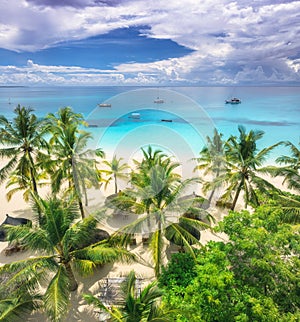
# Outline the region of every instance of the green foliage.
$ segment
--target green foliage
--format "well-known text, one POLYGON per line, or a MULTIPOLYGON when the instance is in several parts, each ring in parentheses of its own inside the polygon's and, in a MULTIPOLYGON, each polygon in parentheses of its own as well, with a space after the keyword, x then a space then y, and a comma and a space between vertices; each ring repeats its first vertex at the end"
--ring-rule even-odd
POLYGON ((44 167, 50 175, 52 191, 55 194, 61 191, 63 186, 68 186, 68 192, 73 194, 77 199, 82 218, 84 218, 83 198, 87 206, 88 201, 87 194, 87 187, 99 187, 100 177, 96 167, 96 156, 105 156, 101 149, 95 150, 87 149, 87 146, 92 137, 91 133, 82 130, 81 127, 86 124, 83 119, 83 115, 76 113, 69 107, 59 109, 56 115, 50 113, 47 117, 48 125, 52 135, 49 142, 51 157, 44 163, 44 167))
POLYGON ((128 171, 129 167, 126 163, 122 163, 123 158, 119 158, 118 159, 116 155, 114 155, 111 161, 106 160, 102 162, 110 169, 106 170, 100 170, 100 173, 104 173, 108 177, 105 184, 105 190, 112 179, 113 181, 114 179, 115 195, 118 191, 118 188, 117 179, 124 179, 122 180, 128 179, 128 174, 124 171, 128 171))
POLYGON ((9 193, 8 198, 18 190, 25 190, 25 197, 29 192, 37 194, 37 181, 40 174, 39 162, 46 159, 44 153, 47 148, 47 143, 44 137, 48 130, 48 128, 43 120, 38 119, 31 108, 21 107, 19 104, 14 111, 15 116, 11 122, 3 116, 0 116, 0 142, 1 146, 0 151, 0 157, 5 159, 5 164, 0 170, 0 183, 10 178, 9 186, 15 186, 9 193))
POLYGON ((181 284, 182 277, 186 272, 180 273, 177 264, 178 259, 173 257, 166 270, 170 278, 165 275, 161 284, 165 289, 164 303, 171 308, 178 308, 180 313, 174 314, 174 321, 218 321, 222 322, 233 321, 298 321, 300 312, 300 291, 299 228, 293 227, 287 224, 281 224, 277 213, 271 212, 269 208, 259 207, 254 214, 244 211, 240 213, 234 212, 230 213, 219 226, 219 230, 224 231, 230 238, 229 243, 211 242, 201 249, 197 257, 197 263, 194 268, 195 274, 188 283, 181 284))
POLYGON ((230 205, 230 209, 234 210, 241 192, 245 193, 244 194, 245 207, 250 203, 256 207, 259 205, 255 188, 263 191, 276 190, 274 186, 260 175, 262 165, 268 155, 279 143, 263 149, 259 151, 257 147, 257 141, 263 137, 264 133, 263 131, 255 130, 251 130, 247 133, 245 128, 241 124, 238 128, 239 136, 230 136, 228 140, 224 143, 225 149, 225 170, 208 185, 209 188, 218 187, 225 184, 226 190, 220 198, 221 204, 230 205))
POLYGON ((149 245, 152 256, 153 264, 156 276, 160 275, 166 239, 173 241, 178 245, 183 246, 186 251, 193 253, 194 249, 190 245, 199 244, 200 229, 211 227, 200 219, 208 216, 204 209, 197 205, 199 199, 204 200, 193 195, 191 199, 187 200, 183 195, 187 187, 200 180, 194 178, 190 179, 182 180, 181 176, 175 171, 179 165, 177 162, 173 162, 171 157, 168 157, 159 150, 153 150, 150 145, 147 150, 142 150, 144 157, 141 162, 135 162, 137 166, 138 171, 132 173, 131 178, 131 182, 132 188, 127 189, 120 193, 112 203, 115 206, 120 206, 121 211, 125 207, 127 211, 139 214, 145 213, 146 216, 141 217, 128 225, 121 228, 119 233, 132 234, 143 231, 149 234, 149 245), (168 224, 169 220, 168 216, 172 213, 178 215, 179 223, 172 223, 168 224))
POLYGON ((159 286, 168 289, 175 287, 183 287, 183 288, 187 287, 196 275, 195 267, 196 263, 193 257, 188 253, 177 253, 172 255, 172 259, 171 260, 166 267, 162 267, 162 273, 159 279, 159 286))
POLYGON ((279 221, 283 223, 298 224, 300 223, 300 196, 289 192, 283 191, 278 192, 276 191, 271 191, 266 194, 259 191, 257 191, 257 194, 260 204, 264 206, 264 209, 270 213, 275 213, 279 221))

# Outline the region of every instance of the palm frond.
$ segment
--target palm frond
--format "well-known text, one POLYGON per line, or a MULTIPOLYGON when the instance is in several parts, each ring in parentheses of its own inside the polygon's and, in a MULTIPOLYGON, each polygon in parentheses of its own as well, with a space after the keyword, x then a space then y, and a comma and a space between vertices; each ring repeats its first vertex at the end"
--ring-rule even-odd
POLYGON ((0 182, 2 182, 8 178, 8 176, 12 171, 15 167, 18 161, 18 158, 14 157, 10 160, 9 160, 7 164, 1 169, 0 170, 0 182))
POLYGON ((166 228, 165 237, 177 245, 184 246, 188 253, 189 253, 195 258, 196 258, 193 247, 190 245, 196 244, 200 244, 199 240, 200 236, 200 232, 196 229, 193 231, 192 229, 188 230, 181 226, 180 227, 180 223, 175 223, 170 225, 166 228), (197 238, 195 235, 198 234, 197 238))
POLYGON ((44 301, 45 309, 49 317, 51 317, 52 321, 61 321, 63 316, 66 314, 69 301, 69 280, 66 272, 63 266, 60 266, 57 272, 51 281, 44 295, 44 301))
POLYGON ((38 296, 29 295, 28 293, 17 297, 2 299, 4 300, 0 300, 0 321, 7 322, 11 322, 24 321, 24 317, 40 307, 41 307, 41 298, 38 296))
POLYGON ((111 321, 114 322, 123 322, 124 320, 121 311, 117 308, 113 306, 110 309, 105 305, 96 297, 90 294, 83 294, 83 297, 86 302, 91 305, 104 311, 110 315, 111 317, 111 321))
POLYGON ((82 259, 78 259, 74 258, 72 261, 72 265, 75 271, 82 276, 84 276, 84 277, 92 275, 96 266, 94 261, 90 260, 82 259))
POLYGON ((92 261, 96 264, 100 265, 117 261, 122 262, 131 262, 136 260, 136 256, 132 253, 123 248, 119 247, 112 247, 109 243, 100 242, 96 244, 85 248, 80 250, 76 250, 71 252, 72 256, 76 259, 83 259, 92 261))
POLYGON ((6 264, 0 267, 0 274, 6 273, 10 274, 10 277, 5 283, 2 287, 8 288, 16 286, 20 287, 23 283, 28 289, 33 289, 37 286, 40 281, 49 279, 49 272, 56 271, 57 267, 57 263, 53 257, 54 256, 39 256, 39 257, 22 260, 6 264))
POLYGON ((80 221, 79 221, 71 226, 65 233, 62 239, 62 244, 64 248, 65 252, 68 252, 71 248, 76 249, 84 247, 85 244, 90 240, 92 240, 94 233, 96 229, 97 221, 94 217, 90 216, 89 216, 80 221))
POLYGON ((8 240, 12 241, 17 240, 22 243, 25 247, 34 251, 39 250, 49 253, 53 253, 54 249, 54 246, 50 240, 48 235, 46 231, 35 227, 23 226, 24 225, 17 226, 5 225, 5 229, 7 230, 8 234, 8 240))

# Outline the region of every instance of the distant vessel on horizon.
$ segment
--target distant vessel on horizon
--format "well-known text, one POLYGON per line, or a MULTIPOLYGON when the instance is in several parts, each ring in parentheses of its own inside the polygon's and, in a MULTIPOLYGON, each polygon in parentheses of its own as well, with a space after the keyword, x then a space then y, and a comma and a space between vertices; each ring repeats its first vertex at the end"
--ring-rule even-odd
POLYGON ((227 100, 225 100, 225 103, 228 104, 240 104, 241 102, 242 101, 238 98, 234 97, 234 98, 227 100))
POLYGON ((164 102, 164 100, 159 98, 158 96, 157 99, 154 100, 154 103, 159 104, 165 103, 164 102))
POLYGON ((111 107, 111 104, 109 103, 101 103, 97 105, 100 107, 111 107))
POLYGON ((130 118, 135 119, 140 119, 140 113, 134 113, 136 112, 132 113, 131 112, 130 118))

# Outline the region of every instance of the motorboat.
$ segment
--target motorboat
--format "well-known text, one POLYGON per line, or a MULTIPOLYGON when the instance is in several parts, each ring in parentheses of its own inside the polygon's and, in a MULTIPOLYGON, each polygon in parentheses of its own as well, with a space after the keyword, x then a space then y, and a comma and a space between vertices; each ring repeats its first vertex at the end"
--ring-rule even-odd
POLYGON ((172 122, 172 119, 161 119, 162 122, 172 122))
POLYGON ((242 101, 238 98, 235 97, 229 100, 226 100, 225 103, 228 104, 240 104, 241 102, 242 101))

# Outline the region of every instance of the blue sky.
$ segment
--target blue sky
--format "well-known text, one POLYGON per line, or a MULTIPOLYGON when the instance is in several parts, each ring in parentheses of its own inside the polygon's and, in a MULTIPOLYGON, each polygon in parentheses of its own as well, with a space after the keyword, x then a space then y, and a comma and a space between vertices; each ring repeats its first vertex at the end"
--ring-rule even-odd
POLYGON ((300 85, 300 1, 260 0, 251 1, 211 0, 102 0, 1 0, 0 7, 0 85, 28 85, 32 86, 55 85, 290 85, 300 85))

